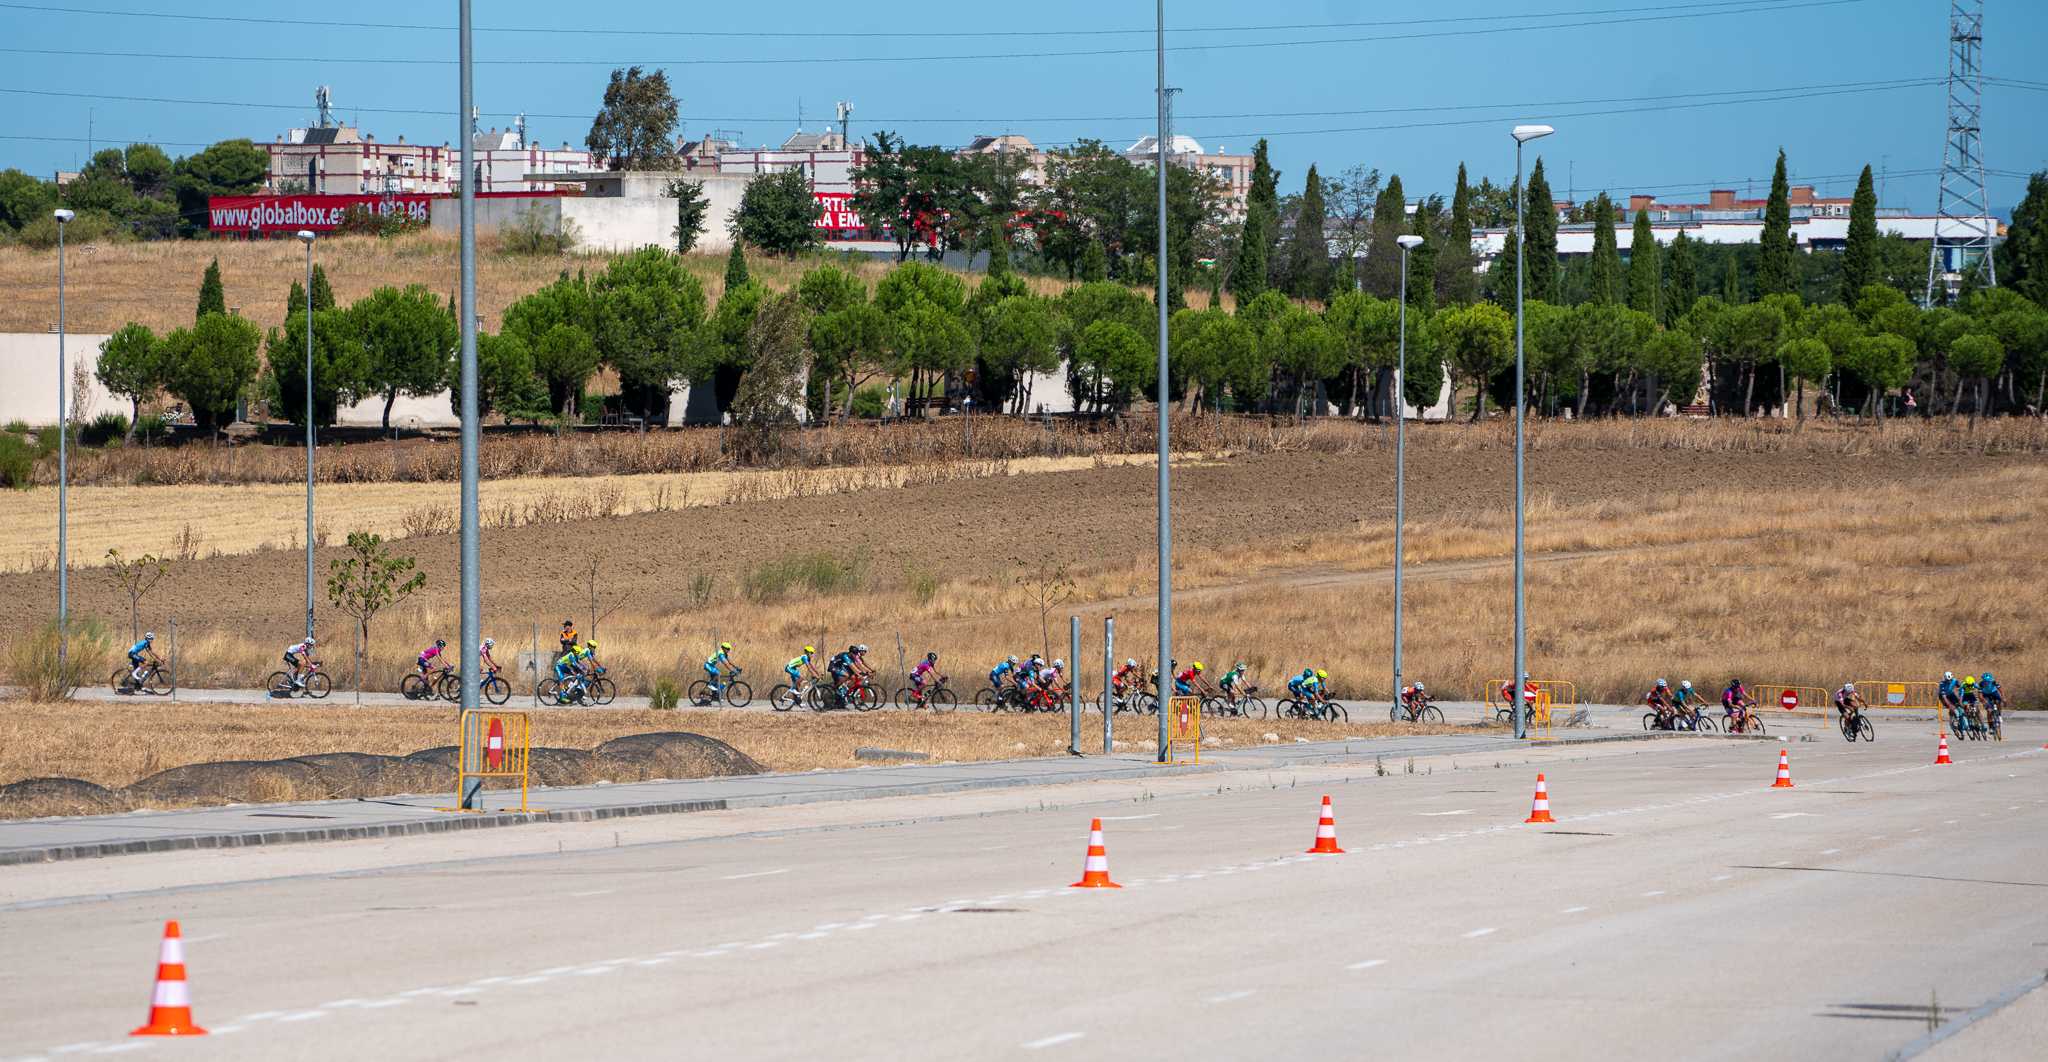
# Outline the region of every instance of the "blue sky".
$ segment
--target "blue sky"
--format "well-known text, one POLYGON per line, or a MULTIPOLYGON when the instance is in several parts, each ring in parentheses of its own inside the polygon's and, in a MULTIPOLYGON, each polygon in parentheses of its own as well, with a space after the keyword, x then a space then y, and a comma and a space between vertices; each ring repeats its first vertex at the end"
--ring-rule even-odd
MULTIPOLYGON (((1824 192, 1846 194, 1864 162, 1888 170, 1886 205, 1933 209, 1945 97, 1940 84, 1891 85, 1945 75, 1947 0, 1448 0, 1430 4, 1168 0, 1169 52, 1168 83, 1180 88, 1176 131, 1236 151, 1267 135, 1284 190, 1294 190, 1311 161, 1327 174, 1361 163, 1400 173, 1410 195, 1449 190, 1459 161, 1504 183, 1513 173, 1508 127, 1518 120, 1552 121, 1561 133, 1541 145, 1557 193, 1642 190, 1682 201, 1711 186, 1762 187, 1781 144, 1796 178, 1818 178, 1824 192), (1767 102, 1728 103, 1730 90, 1782 90, 1767 102)), ((639 62, 669 71, 690 133, 737 129, 744 144, 775 143, 797 127, 827 123, 835 100, 853 100, 855 136, 890 128, 918 142, 960 143, 976 133, 1019 132, 1047 145, 1093 136, 1122 146, 1152 126, 1151 4, 1049 0, 1024 6, 913 0, 867 5, 796 0, 739 6, 620 0, 591 7, 513 0, 477 3, 477 97, 485 126, 504 126, 521 109, 543 143, 581 142, 611 66, 639 62)), ((383 139, 452 140, 456 77, 453 32, 439 29, 201 21, 51 12, 64 7, 246 18, 452 26, 456 4, 279 6, 236 0, 146 4, 136 0, 0 1, 0 88, 273 105, 209 106, 0 92, 0 164, 45 174, 86 158, 88 119, 98 145, 157 140, 177 155, 230 135, 265 140, 308 119, 315 85, 331 85, 340 115, 383 139), (26 54, 13 49, 147 54, 151 57, 26 54)), ((1986 73, 2043 87, 1987 86, 1984 125, 1988 165, 2017 174, 2048 166, 2048 71, 2031 61, 2048 52, 2048 5, 2034 0, 1987 0, 1986 73)), ((1991 178, 1993 206, 2008 210, 2024 187, 2020 177, 1991 178)))

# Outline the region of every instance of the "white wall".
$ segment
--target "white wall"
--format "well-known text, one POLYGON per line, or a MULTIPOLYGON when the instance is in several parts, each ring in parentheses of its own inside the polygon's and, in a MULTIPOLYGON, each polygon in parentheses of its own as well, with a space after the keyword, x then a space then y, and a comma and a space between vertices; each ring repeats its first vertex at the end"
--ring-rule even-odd
MULTIPOLYGON (((18 420, 34 425, 54 425, 58 419, 58 334, 52 333, 0 333, 0 419, 0 423, 18 420)), ((72 333, 64 336, 66 363, 74 368, 80 364, 96 367, 101 346, 109 335, 72 333)), ((96 378, 88 382, 85 417, 111 411, 126 414, 131 410, 128 402, 105 391, 96 378)), ((66 402, 78 408, 70 393, 74 380, 65 378, 66 402)))
MULTIPOLYGON (((537 211, 546 232, 559 232, 564 218, 575 223, 578 250, 629 251, 648 245, 672 247, 675 222, 675 200, 666 197, 628 198, 536 196, 526 197, 481 198, 475 201, 479 235, 493 234, 518 222, 529 211, 537 211)), ((432 202, 431 224, 434 230, 451 234, 459 232, 460 200, 439 198, 432 202)))

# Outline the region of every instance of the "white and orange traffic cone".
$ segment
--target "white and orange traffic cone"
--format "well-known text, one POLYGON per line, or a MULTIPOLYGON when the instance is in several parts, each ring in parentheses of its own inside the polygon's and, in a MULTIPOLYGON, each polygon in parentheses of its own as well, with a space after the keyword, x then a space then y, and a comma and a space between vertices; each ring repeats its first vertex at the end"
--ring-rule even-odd
POLYGON ((193 1024, 179 923, 173 920, 166 922, 148 1021, 145 1025, 132 1031, 130 1036, 177 1036, 206 1035, 206 1030, 193 1024))
POLYGON ((1771 788, 1793 788, 1794 784, 1791 778, 1789 763, 1789 755, 1786 749, 1781 747, 1780 759, 1775 780, 1772 784, 1771 788))
POLYGON ((1551 814, 1545 775, 1538 773, 1531 813, 1524 823, 1554 823, 1555 821, 1551 814))
POLYGON ((1307 854, 1343 854, 1344 850, 1337 845, 1332 802, 1330 796, 1324 795, 1322 799, 1321 812, 1314 844, 1307 850, 1307 854))
POLYGON ((1101 823, 1098 818, 1091 820, 1089 845, 1087 851, 1082 879, 1069 887, 1077 888, 1122 888, 1110 879, 1101 823))
POLYGON ((1948 742, 1945 733, 1940 738, 1935 765, 1948 765, 1952 764, 1948 742))

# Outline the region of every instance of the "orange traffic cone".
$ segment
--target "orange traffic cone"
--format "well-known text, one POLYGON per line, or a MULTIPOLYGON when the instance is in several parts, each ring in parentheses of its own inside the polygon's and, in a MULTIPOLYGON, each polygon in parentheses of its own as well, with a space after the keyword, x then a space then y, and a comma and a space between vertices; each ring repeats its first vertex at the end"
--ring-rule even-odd
POLYGON ((1945 733, 1941 735, 1935 765, 1947 765, 1952 764, 1949 747, 1945 733))
POLYGON ((1530 823, 1555 823, 1550 811, 1545 774, 1538 773, 1531 814, 1524 820, 1525 824, 1530 823))
POLYGON ((207 1031, 193 1024, 179 923, 173 920, 166 922, 148 1022, 143 1026, 132 1031, 130 1036, 172 1036, 205 1035, 207 1031))
POLYGON ((1078 888, 1122 888, 1110 879, 1102 831, 1101 819, 1091 819, 1090 837, 1082 879, 1069 887, 1078 888))
POLYGON ((1307 854, 1343 854, 1344 850, 1337 845, 1332 802, 1330 797, 1326 795, 1322 798, 1321 813, 1313 846, 1307 850, 1307 854))
POLYGON ((1777 771, 1776 779, 1772 784, 1771 788, 1790 788, 1794 787, 1791 777, 1789 765, 1789 756, 1786 749, 1781 748, 1780 761, 1777 771))

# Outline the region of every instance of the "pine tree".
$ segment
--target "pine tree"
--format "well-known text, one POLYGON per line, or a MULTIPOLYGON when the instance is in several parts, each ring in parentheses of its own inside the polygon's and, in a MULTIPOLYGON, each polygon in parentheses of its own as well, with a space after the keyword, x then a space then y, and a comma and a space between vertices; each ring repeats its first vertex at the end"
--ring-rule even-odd
POLYGON ((1630 308, 1662 321, 1662 283, 1661 254, 1646 210, 1638 210, 1632 232, 1632 243, 1627 275, 1628 303, 1630 308))
POLYGON ((313 270, 311 296, 312 309, 317 312, 336 308, 336 300, 323 266, 316 263, 313 270))
POLYGON ((287 317, 302 312, 305 308, 306 293, 304 287, 300 281, 293 279, 288 296, 287 307, 287 317))
POLYGON ((1085 282, 1094 282, 1108 279, 1108 263, 1106 251, 1099 239, 1091 239, 1084 250, 1080 266, 1080 279, 1085 282))
POLYGON ((1379 298, 1396 299, 1400 292, 1400 255, 1397 239, 1407 230, 1406 201, 1399 174, 1388 177, 1375 203, 1366 258, 1362 270, 1364 291, 1379 298))
POLYGON ((1729 305, 1738 305, 1747 302, 1741 280, 1740 272, 1736 256, 1732 254, 1725 256, 1725 268, 1721 283, 1721 299, 1729 305))
POLYGON ((726 266, 724 281, 724 290, 728 292, 736 291, 750 283, 750 274, 743 248, 743 241, 735 239, 731 248, 726 266))
POLYGON ((1557 222, 1552 192, 1545 176, 1543 159, 1538 157, 1530 174, 1525 199, 1526 222, 1527 297, 1558 302, 1559 282, 1557 222))
POLYGON ((1622 293, 1621 269, 1616 241, 1614 207, 1607 193, 1603 192, 1596 196, 1589 208, 1593 224, 1593 248, 1590 261, 1589 301, 1603 305, 1616 303, 1622 293))
POLYGON ((1674 239, 1668 250, 1669 274, 1663 298, 1663 322, 1668 326, 1691 309, 1699 294, 1697 268, 1692 241, 1682 229, 1674 239))
POLYGON ((1471 194, 1465 166, 1461 161, 1451 206, 1448 229, 1436 258, 1437 288, 1443 303, 1454 305, 1471 303, 1477 298, 1478 276, 1473 272, 1471 204, 1471 194))
POLYGON ((1999 281, 2041 306, 2048 307, 2048 171, 2038 171, 2031 176, 2021 203, 2014 209, 2007 237, 1996 250, 1995 264, 1999 281))
POLYGON ((1770 295, 1796 292, 1797 288, 1789 199, 1789 188, 1785 153, 1781 148, 1777 158, 1770 193, 1765 210, 1757 271, 1757 294, 1759 298, 1770 295))
POLYGON ((202 318, 211 313, 226 313, 227 310, 218 259, 214 258, 205 271, 199 293, 195 319, 202 318))
POLYGON ((1329 296, 1331 272, 1328 248, 1323 229, 1326 213, 1322 185, 1315 166, 1311 164, 1307 172, 1303 193, 1298 203, 1286 255, 1285 270, 1288 293, 1299 299, 1322 301, 1329 296))
MULTIPOLYGON (((1240 226, 1236 250, 1228 282, 1228 288, 1242 306, 1267 288, 1266 218, 1263 207, 1248 204, 1247 213, 1240 226)), ((1083 267, 1085 271, 1087 262, 1084 254, 1083 267)))
POLYGON ((1879 233, 1876 218, 1878 204, 1870 166, 1866 165, 1862 170, 1852 203, 1846 244, 1843 256, 1840 299, 1845 304, 1854 304, 1864 287, 1877 281, 1877 262, 1879 233))

